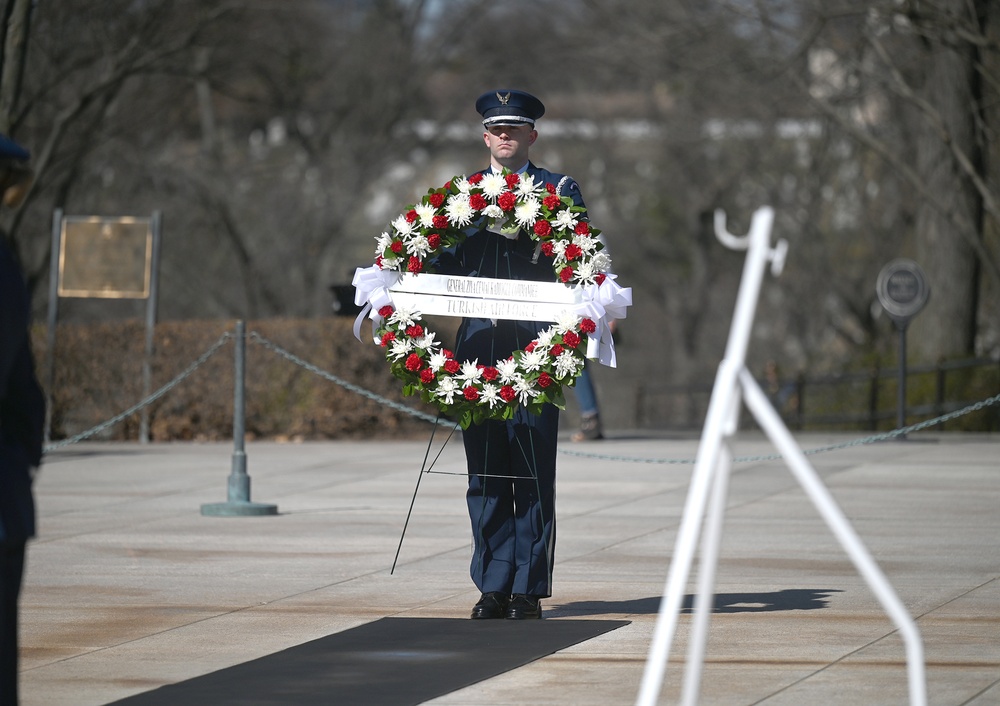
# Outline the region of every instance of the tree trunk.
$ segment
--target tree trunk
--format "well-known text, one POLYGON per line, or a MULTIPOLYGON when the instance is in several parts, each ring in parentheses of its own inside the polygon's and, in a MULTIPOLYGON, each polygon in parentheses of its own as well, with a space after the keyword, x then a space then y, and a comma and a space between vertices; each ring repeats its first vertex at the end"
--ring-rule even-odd
MULTIPOLYGON (((927 44, 924 79, 919 95, 937 110, 940 121, 921 115, 916 141, 917 168, 934 194, 963 221, 971 224, 981 238, 983 222, 982 200, 970 179, 964 176, 955 161, 949 139, 957 149, 967 155, 980 173, 985 159, 975 131, 982 98, 975 66, 977 52, 971 44, 948 46, 933 42, 927 44)), ((916 259, 925 270, 932 293, 927 307, 913 322, 910 339, 915 360, 929 362, 942 358, 974 355, 979 291, 980 265, 973 248, 955 232, 946 214, 925 203, 918 209, 916 225, 916 259)), ((966 0, 947 0, 946 4, 958 16, 967 10, 966 0)), ((982 0, 973 3, 983 16, 986 12, 982 0)))
POLYGON ((0 133, 10 135, 12 120, 20 89, 28 30, 28 17, 31 6, 31 0, 12 0, 13 4, 7 7, 6 25, 2 28, 4 32, 2 67, 0 71, 0 133))

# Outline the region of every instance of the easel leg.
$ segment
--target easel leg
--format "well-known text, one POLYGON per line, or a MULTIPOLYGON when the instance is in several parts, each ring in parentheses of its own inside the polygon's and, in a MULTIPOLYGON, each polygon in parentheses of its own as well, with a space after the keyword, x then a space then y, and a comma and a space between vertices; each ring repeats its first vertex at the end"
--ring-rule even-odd
POLYGON ((869 553, 831 495, 750 373, 744 369, 739 376, 747 406, 784 459, 789 468, 812 501, 823 518, 902 635, 907 655, 910 700, 911 706, 926 706, 926 687, 922 641, 917 627, 889 582, 869 553))
POLYGON ((664 679, 670 648, 675 631, 708 502, 709 491, 719 467, 719 460, 723 452, 723 437, 730 425, 726 414, 733 409, 739 368, 723 360, 716 378, 691 483, 678 533, 640 690, 636 703, 642 706, 651 706, 656 703, 664 679))

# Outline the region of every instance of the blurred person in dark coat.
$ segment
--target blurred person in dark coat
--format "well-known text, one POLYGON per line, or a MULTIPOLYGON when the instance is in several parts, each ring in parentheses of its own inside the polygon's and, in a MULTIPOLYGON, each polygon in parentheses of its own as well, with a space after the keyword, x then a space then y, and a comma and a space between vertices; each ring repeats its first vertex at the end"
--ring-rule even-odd
MULTIPOLYGON (((36 377, 29 336, 29 298, 21 270, 7 242, 7 235, 0 232, 0 706, 15 706, 18 701, 18 603, 24 570, 26 542, 35 533, 35 513, 31 487, 34 469, 41 463, 44 417, 44 398, 36 377)), ((16 208, 24 198, 32 178, 27 150, 0 134, 0 197, 5 208, 16 208)))

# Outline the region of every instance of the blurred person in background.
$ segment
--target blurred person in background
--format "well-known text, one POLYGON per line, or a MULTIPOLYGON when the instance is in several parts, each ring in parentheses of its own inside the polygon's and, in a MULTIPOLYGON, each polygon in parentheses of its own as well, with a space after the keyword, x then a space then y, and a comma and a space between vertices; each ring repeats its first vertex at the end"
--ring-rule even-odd
MULTIPOLYGON (((41 461, 43 441, 44 397, 36 377, 29 335, 29 297, 22 273, 4 233, 0 233, 0 705, 15 706, 18 702, 18 602, 24 572, 26 543, 35 533, 35 516, 32 488, 33 475, 41 461)), ((28 151, 6 137, 0 134, 0 198, 4 208, 17 208, 24 199, 32 180, 28 151)))

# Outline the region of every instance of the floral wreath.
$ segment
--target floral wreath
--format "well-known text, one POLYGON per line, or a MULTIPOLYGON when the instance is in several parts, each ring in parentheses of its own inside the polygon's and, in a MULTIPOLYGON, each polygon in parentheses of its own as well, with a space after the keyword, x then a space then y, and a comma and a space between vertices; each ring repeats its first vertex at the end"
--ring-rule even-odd
MULTIPOLYGON (((607 274, 611 262, 596 231, 582 216, 586 209, 559 193, 555 184, 537 182, 532 175, 505 172, 456 176, 440 188, 430 189, 418 204, 411 205, 391 223, 390 230, 377 237, 375 267, 357 271, 358 304, 371 303, 376 341, 383 347, 393 375, 402 380, 404 395, 418 395, 466 428, 481 421, 511 419, 519 405, 537 415, 546 403, 565 408, 564 387, 573 385, 583 369, 588 337, 595 338, 603 308, 592 318, 568 310, 524 348, 493 364, 457 360, 452 352, 435 340, 435 333, 424 326, 419 312, 368 296, 375 287, 358 285, 365 275, 386 281, 384 275, 431 272, 434 257, 462 243, 470 232, 485 226, 491 231, 513 235, 523 228, 538 245, 538 252, 551 260, 555 282, 599 288, 614 277, 607 274)), ((355 335, 366 312, 361 312, 355 330, 355 335)))

